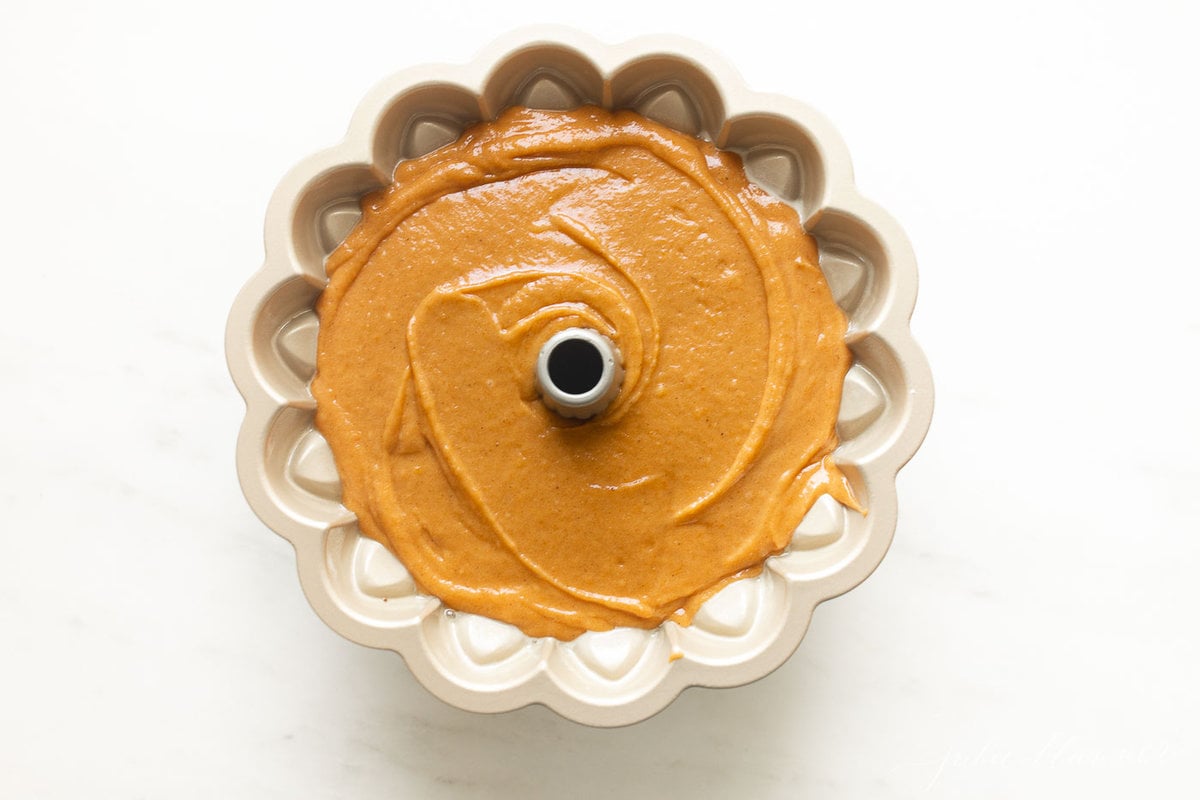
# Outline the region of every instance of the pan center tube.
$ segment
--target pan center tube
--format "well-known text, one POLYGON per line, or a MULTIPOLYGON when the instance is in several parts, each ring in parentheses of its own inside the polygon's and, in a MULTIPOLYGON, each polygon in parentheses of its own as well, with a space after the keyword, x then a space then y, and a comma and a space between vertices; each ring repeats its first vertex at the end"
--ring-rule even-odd
POLYGON ((554 334, 540 349, 536 365, 536 380, 543 402, 552 410, 565 418, 587 419, 602 413, 619 393, 624 374, 620 351, 608 337, 590 328, 570 328, 554 334))

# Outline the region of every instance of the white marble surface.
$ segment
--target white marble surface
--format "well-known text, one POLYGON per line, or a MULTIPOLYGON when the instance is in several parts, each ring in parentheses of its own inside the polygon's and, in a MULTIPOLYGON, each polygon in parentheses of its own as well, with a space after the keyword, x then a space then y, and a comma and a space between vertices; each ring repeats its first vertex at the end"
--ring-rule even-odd
POLYGON ((553 2, 402 10, 400 3, 267 6, 213 3, 187 11, 143 3, 6 7, 0 36, 0 219, 6 277, 0 325, 0 489, 4 510, 0 575, 0 797, 625 797, 1063 797, 1069 787, 1093 797, 1194 796, 1200 755, 1196 575, 1200 546, 1200 444, 1194 365, 1200 345, 1200 260, 1193 240, 1200 203, 1197 12, 1188 4, 1008 4, 988 13, 948 4, 827 5, 781 16, 688 13, 678 20, 644 3, 612 2, 570 9, 553 2), (458 711, 429 696, 394 655, 351 645, 326 629, 301 598, 289 546, 255 519, 239 494, 232 451, 243 407, 225 371, 221 335, 231 298, 261 260, 261 217, 273 185, 293 162, 339 138, 358 99, 383 74, 414 63, 467 60, 499 31, 545 20, 575 25, 609 41, 662 30, 690 35, 727 55, 752 87, 794 95, 825 111, 849 143, 861 188, 899 218, 915 244, 923 285, 913 326, 933 365, 939 400, 928 442, 900 478, 901 518, 892 553, 864 586, 819 608, 807 639, 787 665, 755 685, 727 691, 692 689, 651 721, 615 731, 584 729, 538 706, 489 718, 458 711))

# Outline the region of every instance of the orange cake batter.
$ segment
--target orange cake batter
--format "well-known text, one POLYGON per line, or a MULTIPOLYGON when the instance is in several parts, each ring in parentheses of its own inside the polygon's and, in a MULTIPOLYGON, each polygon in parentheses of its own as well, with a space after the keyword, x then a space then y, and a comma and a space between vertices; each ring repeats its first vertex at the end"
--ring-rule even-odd
POLYGON ((362 532, 391 547, 423 590, 442 599, 448 607, 510 622, 530 635, 571 639, 584 631, 689 621, 702 601, 732 580, 754 574, 767 557, 783 549, 805 513, 824 492, 857 509, 849 484, 830 458, 842 383, 852 358, 844 342, 845 322, 817 265, 817 250, 792 208, 747 181, 738 157, 638 116, 589 107, 565 113, 514 108, 469 130, 458 142, 397 166, 392 185, 363 199, 363 219, 327 261, 329 284, 320 298, 315 422, 333 450, 343 486, 343 503, 357 515, 362 532), (619 392, 606 410, 589 420, 566 419, 543 404, 533 373, 540 347, 567 327, 595 329, 619 348, 624 370, 619 392))

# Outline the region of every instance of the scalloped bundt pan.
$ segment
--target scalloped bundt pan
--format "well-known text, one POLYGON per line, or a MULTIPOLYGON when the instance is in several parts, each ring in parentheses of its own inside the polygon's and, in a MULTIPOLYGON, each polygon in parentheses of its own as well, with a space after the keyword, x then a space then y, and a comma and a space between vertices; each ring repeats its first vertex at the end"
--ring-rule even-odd
POLYGON ((420 682, 446 701, 465 709, 494 712, 539 702, 580 723, 608 726, 632 723, 658 712, 688 685, 735 686, 761 678, 782 663, 798 647, 817 604, 853 588, 877 567, 889 546, 896 523, 895 476, 924 438, 933 410, 929 367, 908 330, 917 284, 915 260, 904 233, 886 213, 856 193, 846 147, 823 117, 793 99, 750 92, 718 57, 691 42, 656 36, 610 47, 568 30, 523 31, 496 43, 469 66, 425 66, 401 72, 376 86, 357 109, 344 142, 302 161, 283 179, 269 203, 265 228, 266 262, 237 296, 227 324, 227 359, 248 408, 236 448, 238 472, 247 500, 264 522, 295 545, 302 588, 315 609, 332 628, 355 642, 399 652, 420 682), (855 360, 846 378, 838 423, 841 444, 834 455, 870 514, 849 513, 827 497, 814 506, 783 553, 770 559, 760 576, 733 583, 706 602, 688 628, 668 622, 651 631, 620 628, 567 642, 529 637, 510 625, 444 608, 437 599, 420 593, 402 564, 386 548, 358 533, 354 516, 340 504, 340 484, 329 448, 313 426, 314 402, 307 386, 314 372, 318 320, 312 308, 325 283, 324 259, 358 221, 360 196, 388 184, 396 162, 426 153, 456 139, 464 128, 514 105, 565 110, 585 103, 628 109, 742 155, 750 178, 795 207, 819 246, 821 267, 850 324, 846 339, 855 360))

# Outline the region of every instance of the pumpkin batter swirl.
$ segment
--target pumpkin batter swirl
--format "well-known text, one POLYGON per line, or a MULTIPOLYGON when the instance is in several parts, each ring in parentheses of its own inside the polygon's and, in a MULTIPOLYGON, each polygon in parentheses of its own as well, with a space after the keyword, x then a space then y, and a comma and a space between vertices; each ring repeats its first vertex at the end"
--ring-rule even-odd
POLYGON ((817 250, 792 208, 747 181, 737 157, 633 114, 588 107, 567 113, 512 108, 495 121, 475 126, 454 144, 397 166, 392 185, 363 199, 363 219, 327 261, 329 282, 317 305, 320 322, 315 396, 317 425, 333 450, 343 487, 343 504, 357 515, 362 532, 390 546, 422 588, 454 608, 513 623, 529 635, 567 638, 616 626, 653 627, 668 619, 686 625, 702 601, 732 580, 752 575, 790 540, 793 529, 822 493, 858 509, 847 481, 831 460, 842 381, 852 359, 844 342, 846 322, 817 265, 817 250), (543 343, 567 328, 592 328, 612 340, 623 356, 621 392, 602 414, 584 422, 559 417, 540 400, 533 367, 543 343))

